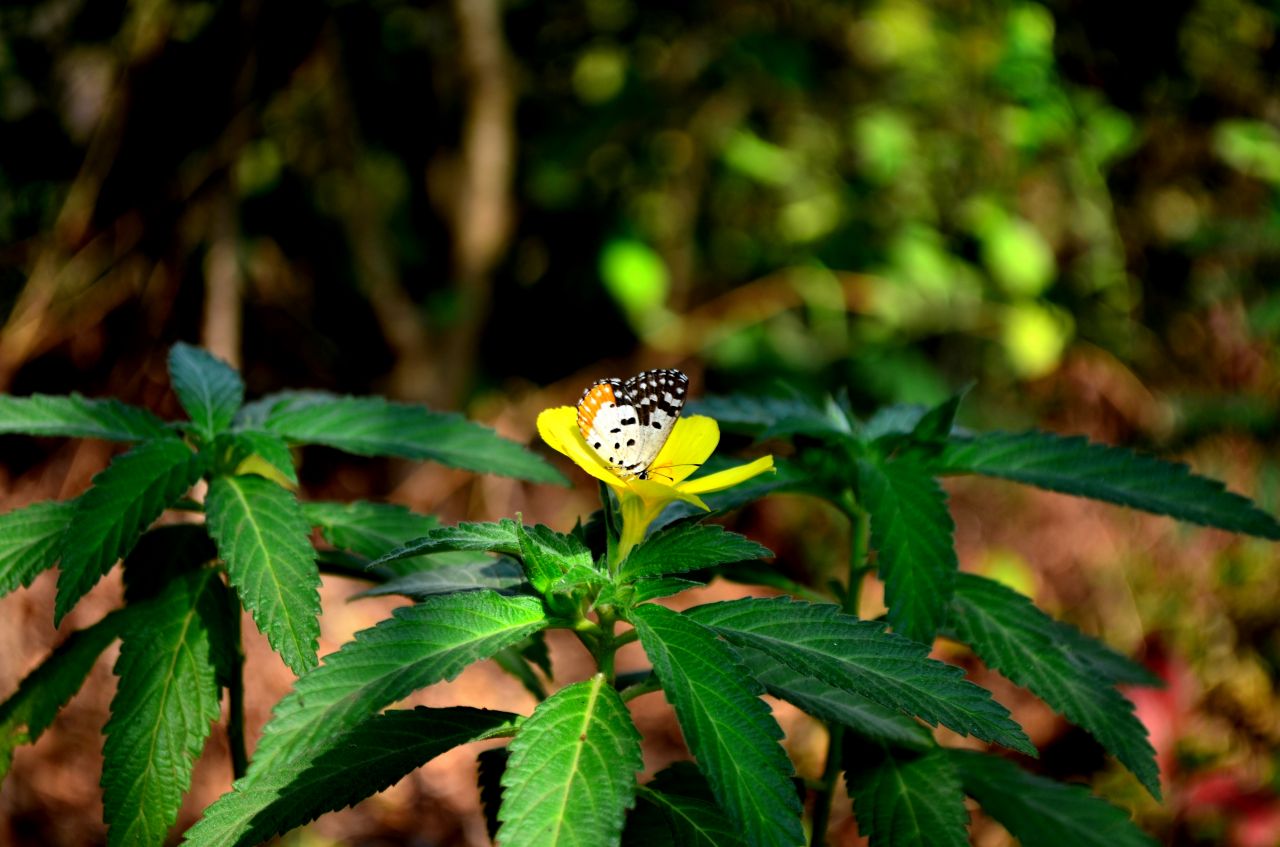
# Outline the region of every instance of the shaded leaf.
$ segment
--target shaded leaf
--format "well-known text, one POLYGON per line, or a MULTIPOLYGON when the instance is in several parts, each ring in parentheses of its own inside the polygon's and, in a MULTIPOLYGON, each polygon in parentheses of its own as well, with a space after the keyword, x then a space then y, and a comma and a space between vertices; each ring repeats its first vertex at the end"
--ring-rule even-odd
POLYGON ((498 815, 503 824, 498 834, 498 843, 525 845, 617 845, 626 811, 634 805, 636 774, 643 766, 639 737, 625 705, 600 673, 586 681, 569 685, 541 703, 519 729, 509 746, 510 758, 502 780, 504 796, 498 815))
POLYGON ((480 752, 477 757, 478 767, 478 783, 481 801, 484 811, 489 839, 495 839, 500 825, 498 815, 503 796, 501 780, 507 766, 510 754, 506 747, 496 747, 480 752))
POLYGON ((495 523, 464 523, 432 529, 424 536, 386 553, 370 563, 369 568, 385 566, 395 562, 424 555, 453 551, 476 551, 497 552, 517 556, 521 553, 515 520, 504 519, 495 523))
POLYGON ((748 599, 704 605, 686 611, 684 615, 708 627, 735 645, 754 648, 808 676, 934 724, 941 723, 962 734, 969 734, 1034 756, 1037 752, 1005 708, 991 698, 990 692, 965 680, 962 669, 927 658, 928 647, 884 630, 883 624, 861 620, 841 613, 835 605, 816 605, 783 598, 748 599))
POLYGON ((257 476, 216 477, 210 484, 206 502, 207 527, 227 568, 228 579, 272 647, 297 675, 315 666, 319 627, 319 575, 307 525, 295 496, 275 483, 257 476))
POLYGON ((1275 540, 1280 539, 1280 523, 1246 498, 1226 490, 1221 482, 1194 474, 1186 465, 1174 463, 1115 447, 1091 443, 1082 437, 1063 437, 1041 432, 994 433, 948 442, 933 468, 937 473, 973 473, 1002 478, 1055 491, 1110 502, 1203 525, 1275 540))
POLYGON ((494 560, 483 561, 460 565, 446 565, 413 572, 393 579, 360 593, 356 597, 380 596, 398 594, 420 599, 433 595, 453 593, 463 591, 487 589, 502 593, 512 593, 528 586, 523 569, 519 562, 505 557, 494 560))
POLYGON ((1066 784, 1028 773, 1013 762, 976 752, 960 750, 946 750, 948 755, 967 793, 979 802, 985 812, 1000 823, 1026 847, 1155 847, 1157 841, 1140 831, 1126 812, 1094 796, 1082 786, 1066 784))
POLYGON ((117 458, 105 469, 94 477, 92 487, 77 499, 74 513, 62 540, 60 569, 55 606, 55 626, 117 561, 129 552, 143 531, 198 480, 204 467, 201 458, 179 440, 168 438, 142 443, 117 458))
POLYGON ((304 516, 310 525, 319 527, 325 540, 337 548, 351 551, 369 559, 374 559, 426 535, 438 527, 438 521, 434 516, 420 515, 401 505, 355 501, 350 503, 322 502, 306 502, 302 504, 304 516))
POLYGON ((858 477, 862 501, 871 518, 871 541, 876 551, 879 575, 884 582, 890 622, 894 631, 925 644, 930 644, 946 616, 947 606, 953 593, 958 564, 953 541, 954 525, 947 507, 946 493, 927 471, 910 462, 878 462, 858 461, 858 477))
POLYGON ((172 438, 173 434, 160 419, 145 410, 125 404, 113 399, 90 399, 74 393, 68 396, 34 395, 23 397, 0 395, 0 434, 27 434, 39 436, 55 436, 93 438, 115 441, 139 441, 160 438, 172 438))
POLYGON ((687 743, 709 781, 720 804, 751 845, 801 845, 805 839, 800 825, 801 806, 791 781, 792 766, 778 742, 783 735, 766 704, 758 697, 763 691, 739 661, 735 653, 710 630, 688 618, 657 605, 645 605, 631 610, 631 621, 675 711, 687 743))
POLYGON ((197 432, 208 440, 229 427, 244 398, 244 384, 235 369, 206 350, 179 342, 171 349, 168 360, 173 389, 197 432))
POLYGON ((454 414, 434 412, 422 406, 389 402, 381 398, 326 395, 313 392, 288 398, 273 407, 263 421, 263 426, 295 443, 319 444, 363 456, 387 456, 437 461, 445 465, 537 482, 567 485, 567 480, 544 459, 516 443, 500 437, 491 429, 454 414))

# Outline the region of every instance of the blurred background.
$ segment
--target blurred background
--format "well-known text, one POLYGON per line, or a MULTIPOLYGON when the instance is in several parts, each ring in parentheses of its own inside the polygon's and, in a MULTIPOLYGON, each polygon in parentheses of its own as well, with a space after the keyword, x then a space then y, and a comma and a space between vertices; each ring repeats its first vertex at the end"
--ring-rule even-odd
MULTIPOLYGON (((976 380, 961 421, 979 428, 1043 427, 1179 457, 1275 511, 1280 504, 1280 75, 1280 11, 1266 0, 1139 0, 1126 4, 989 0, 697 0, 507 0, 227 3, 166 0, 8 0, 0 8, 0 392, 109 394, 177 417, 163 362, 172 341, 200 342, 243 369, 251 397, 290 386, 387 395, 460 411, 529 443, 538 409, 573 402, 591 379, 658 366, 684 367, 698 392, 848 388, 859 407, 938 400, 976 380)), ((1158 806, 1095 745, 1028 695, 975 668, 1044 749, 1043 773, 1089 782, 1168 844, 1280 845, 1280 583, 1275 546, 992 482, 949 482, 963 566, 1001 578, 1161 673, 1168 688, 1132 692, 1160 756, 1167 802, 1158 806)), ((99 734, 113 688, 110 652, 40 743, 21 750, 0 794, 0 844, 79 845, 102 842, 99 734)), ((565 530, 594 506, 594 485, 569 491, 314 449, 301 456, 304 497, 390 499, 450 520, 525 515, 565 530)), ((288 838, 292 845, 486 844, 474 790, 474 748, 440 759, 384 794, 288 838)), ((0 600, 0 695, 6 696, 59 640, 120 602, 115 574, 56 632, 51 625, 53 573, 32 586, 0 600)), ((0 440, 0 509, 76 495, 118 447, 10 437, 0 440)), ((780 552, 780 566, 817 581, 843 561, 843 523, 813 500, 783 496, 746 508, 732 523, 780 552)), ((360 586, 326 577, 323 653, 388 613, 393 601, 345 602, 360 586)), ((413 702, 534 705, 518 685, 479 668, 413 702)), ((252 730, 291 683, 289 673, 247 626, 252 730)), ((684 753, 665 702, 635 702, 649 772, 684 753)), ((224 741, 216 727, 179 823, 187 825, 231 780, 224 741)), ((816 723, 777 707, 800 773, 818 775, 826 742, 816 723)), ((1007 845, 1009 836, 974 809, 974 843, 1007 845)), ((833 819, 833 843, 860 843, 843 799, 833 819)), ((558 642, 562 678, 588 672, 582 653, 558 642)))

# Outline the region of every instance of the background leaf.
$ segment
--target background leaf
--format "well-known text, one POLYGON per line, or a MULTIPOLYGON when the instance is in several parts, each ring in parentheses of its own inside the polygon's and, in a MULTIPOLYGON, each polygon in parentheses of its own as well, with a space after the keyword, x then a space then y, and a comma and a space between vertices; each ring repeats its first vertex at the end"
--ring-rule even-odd
POLYGON ((75 500, 39 502, 0 515, 0 597, 21 586, 26 587, 41 573, 54 565, 57 561, 60 543, 76 507, 75 500))
POLYGON ((972 751, 946 750, 948 755, 967 793, 979 802, 985 812, 998 821, 1026 847, 1154 847, 1158 842, 1136 828, 1126 812, 1094 796, 1081 786, 1062 783, 1028 773, 1013 762, 972 751))
POLYGON ((437 461, 445 465, 536 482, 568 485, 564 477, 542 458, 514 442, 498 436, 493 430, 454 414, 434 412, 422 406, 389 402, 377 397, 365 398, 314 393, 284 401, 267 413, 263 426, 295 443, 320 444, 358 455, 385 456, 437 461))
POLYGON ((1104 747, 1121 761, 1158 800, 1160 795, 1159 773, 1145 727, 1134 714, 1132 705, 1091 662, 1076 655, 1055 622, 1024 597, 999 583, 973 574, 961 574, 953 604, 951 622, 957 639, 969 645, 988 666, 1035 693, 1069 720, 1090 732, 1104 747))
POLYGON ((689 747, 709 781, 722 808, 739 827, 749 845, 800 845, 805 840, 800 825, 801 805, 791 781, 792 766, 778 742, 783 735, 766 704, 759 697, 762 691, 731 649, 706 628, 684 616, 657 605, 644 605, 632 610, 630 619, 676 713, 689 747))
POLYGON ((634 805, 637 772, 643 767, 639 735, 623 702, 600 673, 588 680, 567 686, 541 703, 519 729, 509 746, 511 755, 502 780, 504 795, 498 815, 503 824, 498 834, 498 843, 525 845, 618 845, 626 810, 634 805))
POLYGON ((860 835, 867 837, 871 847, 969 847, 967 826, 969 818, 960 781, 944 751, 938 747, 926 752, 895 750, 876 744, 850 740, 845 747, 846 779, 860 835))
POLYGON ((347 550, 369 559, 375 559, 415 539, 423 537, 438 526, 438 520, 433 516, 419 514, 401 505, 363 501, 356 501, 348 503, 322 502, 306 502, 302 504, 303 513, 309 525, 319 527, 325 540, 337 548, 347 550))
POLYGON ((970 734, 1034 756, 1037 752, 1004 707, 992 699, 988 691, 965 680, 962 669, 927 658, 929 647, 883 630, 883 625, 841 614, 835 605, 818 605, 783 599, 747 599, 704 605, 686 611, 684 615, 708 627, 735 645, 753 648, 811 677, 935 724, 939 722, 962 734, 970 734))
POLYGON ((401 778, 436 756, 509 723, 516 717, 508 713, 463 707, 432 709, 420 707, 410 710, 394 710, 368 718, 337 739, 331 748, 301 770, 283 769, 265 775, 250 789, 242 789, 238 782, 235 791, 208 808, 203 818, 188 831, 184 844, 205 847, 259 844, 325 814, 354 804, 397 783, 401 778))
POLYGON ((244 385, 238 373, 229 365, 203 349, 179 342, 171 348, 168 361, 173 388, 196 430, 207 440, 229 427, 244 398, 244 385))
POLYGON ((294 495, 277 484, 257 476, 216 477, 210 484, 206 502, 207 527, 226 566, 229 580, 274 650, 297 675, 316 665, 320 604, 318 590, 320 580, 309 538, 309 529, 294 495))
POLYGON ((75 511, 62 540, 60 569, 55 606, 55 626, 117 561, 129 552, 143 531, 199 479, 203 468, 202 459, 178 439, 166 438, 140 444, 117 458, 105 469, 94 477, 92 487, 77 499, 75 511))
POLYGON ((89 399, 74 393, 68 396, 33 395, 25 397, 0 395, 0 434, 22 434, 105 439, 112 441, 136 441, 172 437, 172 433, 161 420, 145 410, 125 404, 113 399, 89 399))
POLYGON ((521 551, 515 521, 507 519, 494 523, 474 523, 464 522, 431 530, 424 536, 386 553, 370 563, 369 568, 384 566, 406 559, 429 554, 454 551, 484 551, 519 555, 521 551))
POLYGON ((1063 437, 1041 432, 993 433, 948 442, 933 467, 939 473, 974 473, 1006 479, 1055 491, 1110 502, 1203 525, 1275 540, 1280 539, 1280 523, 1242 496, 1226 490, 1221 482, 1194 474, 1186 465, 1164 461, 1120 448, 1090 443, 1083 437, 1063 437))
POLYGON ((730 532, 718 525, 680 524, 653 534, 632 550, 620 568, 618 578, 624 580, 690 571, 735 562, 772 557, 772 551, 743 536, 730 532))
POLYGON ((463 591, 486 589, 501 593, 510 593, 523 587, 527 590, 528 585, 523 568, 518 561, 504 557, 494 560, 481 561, 458 565, 444 565, 417 571, 395 578, 360 593, 355 597, 367 597, 397 594, 419 599, 434 595, 447 594, 463 591))
POLYGON ((876 551, 879 575, 884 582, 890 622, 894 631, 925 644, 931 644, 946 615, 947 606, 953 593, 958 564, 954 546, 954 524, 948 510, 945 492, 926 470, 912 463, 901 461, 876 462, 858 461, 858 478, 863 506, 870 512, 871 540, 876 551))
POLYGON ((52 722, 57 713, 80 688, 102 652, 117 638, 132 610, 122 610, 109 614, 92 626, 74 632, 59 645, 48 658, 22 680, 17 690, 0 705, 0 784, 11 767, 14 750, 17 746, 34 743, 52 722))
POLYGON ((215 572, 209 569, 174 579, 157 599, 147 604, 146 613, 132 617, 123 633, 121 652, 114 670, 119 680, 105 732, 102 786, 109 845, 162 845, 177 816, 182 797, 190 785, 191 770, 220 711, 208 619, 226 606, 212 602, 211 593, 224 589, 215 572))

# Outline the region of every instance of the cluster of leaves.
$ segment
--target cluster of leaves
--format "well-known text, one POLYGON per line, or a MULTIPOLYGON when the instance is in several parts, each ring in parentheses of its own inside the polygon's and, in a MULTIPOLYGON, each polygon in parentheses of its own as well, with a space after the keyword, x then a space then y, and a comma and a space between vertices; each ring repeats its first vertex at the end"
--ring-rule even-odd
POLYGON ((796 444, 795 457, 773 478, 708 498, 724 509, 775 490, 800 490, 828 498, 850 516, 854 538, 849 587, 823 591, 787 583, 760 565, 767 548, 673 507, 638 546, 620 556, 621 510, 607 489, 601 511, 568 534, 510 519, 444 526, 401 509, 373 504, 299 504, 290 489, 289 443, 306 441, 359 452, 419 456, 551 482, 554 473, 529 453, 463 421, 377 401, 291 393, 242 408, 235 373, 198 350, 179 346, 172 358, 174 385, 192 422, 168 426, 128 407, 74 398, 6 398, 10 431, 90 435, 127 432, 143 443, 118 459, 74 505, 44 504, 6 515, 0 561, 10 589, 60 559, 59 617, 121 556, 125 557, 126 607, 74 635, 0 707, 0 753, 37 737, 110 641, 122 637, 119 689, 107 729, 105 803, 112 844, 162 844, 225 687, 233 693, 228 732, 237 732, 235 691, 244 689, 236 623, 242 604, 300 678, 276 707, 250 762, 185 837, 189 845, 252 845, 382 790, 432 758, 465 742, 510 740, 480 754, 480 789, 495 840, 506 845, 797 845, 804 842, 804 796, 763 693, 790 702, 831 727, 832 757, 815 799, 814 844, 821 842, 833 783, 843 771, 860 828, 875 845, 965 844, 967 794, 1027 845, 1149 845, 1124 812, 1076 787, 1055 783, 1000 755, 943 747, 926 727, 940 725, 1033 758, 1037 751, 1006 709, 955 667, 927 656, 938 633, 970 646, 979 658, 1087 730, 1158 797, 1158 774, 1144 730, 1116 685, 1157 683, 1144 669, 991 580, 958 571, 945 495, 936 477, 959 472, 997 476, 1271 538, 1280 537, 1280 525, 1246 501, 1181 466, 1042 433, 970 436, 953 427, 958 398, 932 410, 888 409, 863 423, 843 403, 722 397, 701 405, 727 425, 796 444), (367 595, 402 594, 413 601, 316 664, 317 564, 376 583, 367 595), (467 707, 392 709, 395 702, 488 658, 521 680, 539 702, 530 716, 467 707), (670 702, 696 764, 680 763, 640 786, 641 739, 625 704, 660 690, 670 702), (793 595, 711 603, 676 612, 656 602, 720 575, 769 583, 793 595), (557 627, 575 634, 595 657, 599 672, 547 695, 543 682, 552 675, 544 633, 557 627), (859 620, 853 613, 870 545, 887 591, 888 621, 859 620), (182 497, 201 476, 209 479, 204 522, 145 530, 166 507, 200 508, 182 497), (614 653, 637 640, 652 667, 618 676, 614 653), (306 536, 314 526, 332 547, 316 555, 306 536))
MULTIPOLYGON (((1159 799, 1159 775, 1147 734, 1118 685, 1156 686, 1161 682, 1145 669, 1069 625, 1042 613, 1030 600, 991 579, 959 571, 947 498, 938 477, 977 473, 1273 540, 1280 539, 1280 523, 1218 482, 1192 473, 1186 466, 1077 438, 1038 432, 972 434, 954 425, 961 395, 933 408, 891 406, 862 421, 854 414, 846 398, 758 397, 706 397, 696 409, 760 440, 784 439, 794 446, 792 458, 778 461, 778 476, 758 484, 749 496, 775 491, 802 492, 829 500, 849 518, 855 541, 848 586, 829 586, 836 601, 856 609, 857 586, 872 567, 883 583, 891 630, 924 645, 940 635, 964 644, 989 667, 1037 695, 1054 710, 1089 733, 1159 799), (874 567, 865 560, 867 536, 875 554, 874 567)), ((1025 844, 1149 844, 1120 811, 1090 798, 1084 791, 1026 773, 1007 760, 941 748, 915 724, 890 715, 871 725, 864 718, 811 708, 811 713, 850 733, 831 755, 842 762, 860 829, 876 844, 966 844, 963 796, 969 794, 1025 844)), ((813 588, 789 585, 775 575, 773 585, 813 597, 813 588)), ((744 495, 740 492, 714 505, 734 507, 744 495)), ((759 571, 747 571, 736 578, 753 579, 759 571)))
POLYGON ((34 742, 83 683, 96 658, 118 637, 123 645, 114 671, 120 680, 105 730, 104 805, 110 844, 163 844, 213 721, 219 717, 221 688, 232 691, 235 710, 243 687, 239 626, 241 608, 247 609, 281 659, 298 675, 316 667, 320 577, 311 535, 315 527, 335 549, 322 554, 319 564, 378 552, 433 529, 435 521, 383 503, 299 503, 291 446, 315 443, 361 455, 423 459, 540 482, 563 482, 563 478, 538 456, 463 418, 375 398, 341 397, 312 392, 275 395, 243 406, 244 385, 235 370, 198 348, 178 344, 169 356, 173 387, 190 420, 170 423, 121 402, 70 396, 0 396, 0 434, 83 437, 135 443, 95 477, 89 490, 71 501, 37 503, 0 516, 0 595, 30 584, 42 571, 59 566, 54 622, 58 624, 117 561, 124 560, 126 605, 71 636, 0 705, 0 779, 8 772, 16 746, 34 742), (205 523, 156 523, 167 510, 205 513, 205 523), (203 505, 187 496, 200 479, 209 483, 203 505))

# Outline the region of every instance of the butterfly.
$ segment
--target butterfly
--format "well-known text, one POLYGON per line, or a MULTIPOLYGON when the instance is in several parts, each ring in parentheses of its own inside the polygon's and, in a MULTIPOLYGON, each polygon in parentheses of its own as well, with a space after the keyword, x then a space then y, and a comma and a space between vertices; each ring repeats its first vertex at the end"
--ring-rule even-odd
POLYGON ((625 381, 613 378, 598 381, 585 390, 577 405, 577 419, 580 432, 591 447, 622 478, 650 479, 654 461, 670 435, 686 399, 688 376, 676 369, 656 369, 643 372, 625 381))

